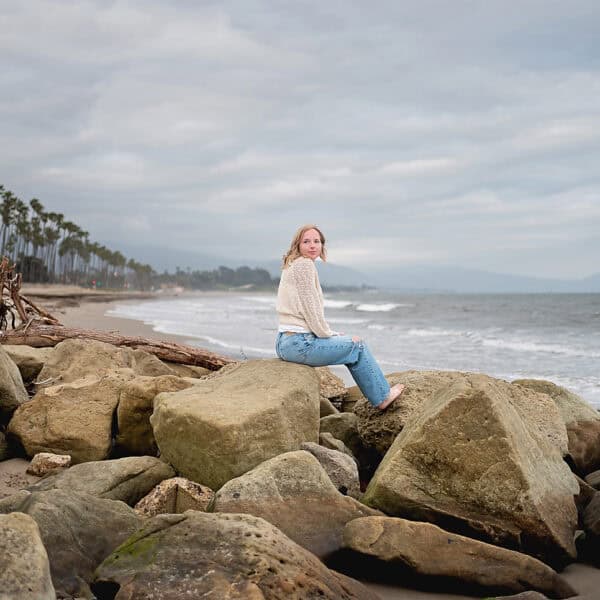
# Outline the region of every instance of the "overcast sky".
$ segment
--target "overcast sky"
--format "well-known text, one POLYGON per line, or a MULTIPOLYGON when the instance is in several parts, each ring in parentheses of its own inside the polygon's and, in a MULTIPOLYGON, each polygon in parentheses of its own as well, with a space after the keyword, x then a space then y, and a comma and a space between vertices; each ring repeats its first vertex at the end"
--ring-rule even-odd
POLYGON ((211 2, 0 0, 0 182, 24 200, 37 196, 48 210, 58 211, 90 232, 90 238, 119 250, 119 241, 261 260, 280 258, 296 228, 304 222, 318 222, 328 237, 330 261, 364 270, 396 264, 449 264, 508 273, 576 278, 600 271, 600 8, 597 0, 312 1, 250 0, 211 2))

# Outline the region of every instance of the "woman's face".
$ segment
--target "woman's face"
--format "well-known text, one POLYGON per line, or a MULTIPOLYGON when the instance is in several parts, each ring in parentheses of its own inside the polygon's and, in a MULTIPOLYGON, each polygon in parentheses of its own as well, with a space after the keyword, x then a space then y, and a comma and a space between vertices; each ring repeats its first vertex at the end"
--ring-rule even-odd
POLYGON ((300 240, 300 252, 302 256, 314 260, 321 255, 322 245, 320 235, 318 231, 314 229, 308 229, 302 236, 300 240))

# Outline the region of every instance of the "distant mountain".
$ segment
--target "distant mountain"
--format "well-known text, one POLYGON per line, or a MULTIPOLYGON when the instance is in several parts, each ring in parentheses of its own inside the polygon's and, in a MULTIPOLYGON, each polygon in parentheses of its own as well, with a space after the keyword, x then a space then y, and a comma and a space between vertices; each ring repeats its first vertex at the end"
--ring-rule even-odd
MULTIPOLYGON (((321 283, 327 286, 360 286, 364 284, 386 289, 409 292, 494 293, 542 293, 546 292, 573 293, 583 292, 600 293, 600 273, 576 280, 541 278, 498 273, 446 265, 427 265, 381 268, 374 266, 368 270, 360 270, 317 260, 321 283)), ((243 266, 266 268, 274 279, 280 276, 280 260, 260 261, 245 259, 234 259, 200 252, 150 246, 135 246, 119 243, 111 243, 110 247, 119 250, 128 257, 140 262, 150 264, 158 272, 168 271, 174 272, 177 266, 183 270, 204 270, 215 269, 222 265, 232 268, 243 266)))
POLYGON ((413 266, 409 267, 391 268, 370 273, 376 287, 408 291, 429 291, 434 292, 445 291, 459 293, 553 293, 600 292, 600 273, 578 280, 569 280, 531 277, 526 276, 496 273, 480 270, 456 267, 423 265, 418 267, 413 266))

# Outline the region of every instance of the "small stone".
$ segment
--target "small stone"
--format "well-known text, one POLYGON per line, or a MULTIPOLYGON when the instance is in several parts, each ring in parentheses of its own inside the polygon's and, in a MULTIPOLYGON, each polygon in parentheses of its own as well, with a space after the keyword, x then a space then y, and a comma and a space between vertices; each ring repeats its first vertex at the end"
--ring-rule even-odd
POLYGON ((70 467, 72 459, 70 455, 62 455, 44 452, 40 452, 33 457, 26 471, 27 474, 38 476, 42 476, 54 469, 61 468, 66 468, 70 467))
POLYGON ((194 510, 206 512, 215 495, 214 490, 181 477, 175 477, 163 481, 135 505, 134 509, 141 517, 151 517, 161 514, 181 514, 188 510, 194 510))

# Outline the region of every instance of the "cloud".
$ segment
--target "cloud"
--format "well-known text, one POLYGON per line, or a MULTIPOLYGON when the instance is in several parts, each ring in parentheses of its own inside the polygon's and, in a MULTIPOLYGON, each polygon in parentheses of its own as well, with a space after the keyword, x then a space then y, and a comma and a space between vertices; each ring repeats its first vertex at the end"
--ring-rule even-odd
POLYGON ((499 0, 481 3, 426 0, 420 3, 306 2, 281 5, 265 0, 231 0, 223 2, 93 1, 51 2, 11 0, 0 6, 0 81, 3 91, 0 101, 0 182, 23 198, 37 196, 49 209, 64 213, 101 242, 161 240, 159 245, 219 252, 232 257, 279 257, 299 223, 313 220, 324 226, 332 243, 331 260, 355 266, 433 261, 519 272, 571 275, 597 270, 600 193, 600 48, 596 42, 600 10, 595 2, 582 0, 570 5, 555 1, 525 0, 512 12, 499 0), (566 240, 578 240, 577 254, 564 261, 566 240), (525 248, 528 259, 518 260, 525 248))

